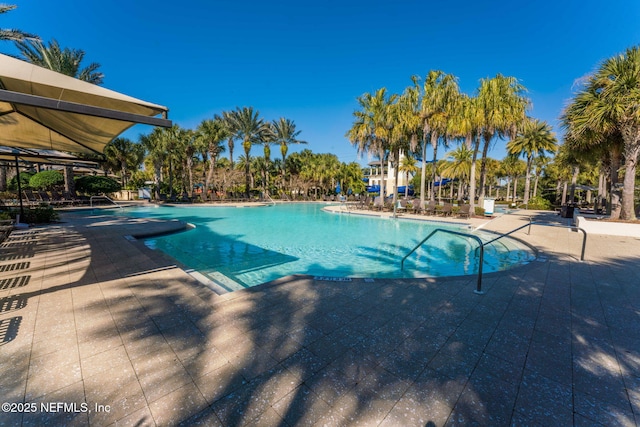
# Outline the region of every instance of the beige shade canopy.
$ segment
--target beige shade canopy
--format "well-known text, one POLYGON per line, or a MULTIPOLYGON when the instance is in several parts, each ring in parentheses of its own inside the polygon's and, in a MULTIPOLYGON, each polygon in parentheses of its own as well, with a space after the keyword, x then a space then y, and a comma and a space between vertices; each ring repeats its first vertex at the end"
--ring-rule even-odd
POLYGON ((81 153, 103 153, 105 145, 134 124, 141 123, 157 126, 170 127, 171 123, 166 117, 168 108, 153 104, 10 57, 0 54, 0 145, 4 146, 53 150, 81 153), (162 114, 163 118, 153 117, 162 114))
POLYGON ((42 164, 80 167, 99 168, 98 162, 81 158, 70 153, 53 150, 44 150, 20 148, 0 146, 0 162, 19 162, 23 165, 42 164))

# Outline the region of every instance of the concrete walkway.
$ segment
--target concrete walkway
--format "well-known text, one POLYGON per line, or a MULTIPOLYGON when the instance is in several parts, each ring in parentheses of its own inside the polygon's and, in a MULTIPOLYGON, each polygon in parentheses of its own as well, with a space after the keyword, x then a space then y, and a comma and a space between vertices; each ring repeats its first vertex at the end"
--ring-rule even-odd
MULTIPOLYGON (((589 235, 585 262, 579 262, 582 236, 568 229, 534 226, 529 236, 524 229, 515 236, 539 248, 539 259, 526 266, 484 276, 485 295, 475 295, 476 277, 400 280, 321 281, 305 276, 291 276, 261 286, 218 296, 187 274, 172 261, 128 236, 180 229, 185 224, 110 217, 77 217, 64 213, 63 223, 13 232, 0 248, 0 398, 11 405, 0 410, 0 425, 134 425, 279 426, 296 425, 431 426, 447 425, 634 426, 640 422, 640 239, 589 235)), ((516 213, 488 222, 483 228, 507 232, 529 219, 516 213)), ((534 220, 555 223, 567 221, 550 214, 534 213, 534 220)))

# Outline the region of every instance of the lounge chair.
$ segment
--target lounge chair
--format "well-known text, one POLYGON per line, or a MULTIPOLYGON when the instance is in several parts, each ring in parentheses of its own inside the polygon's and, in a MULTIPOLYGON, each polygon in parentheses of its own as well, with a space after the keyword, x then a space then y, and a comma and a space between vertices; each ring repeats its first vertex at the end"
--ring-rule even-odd
POLYGON ((396 206, 396 212, 406 212, 407 210, 407 201, 406 199, 402 199, 402 200, 397 201, 396 206))
POLYGON ((36 206, 40 204, 40 199, 39 201, 31 190, 23 190, 24 199, 28 205, 32 206, 36 206))
POLYGON ((453 205, 450 203, 444 203, 441 210, 440 209, 440 214, 443 216, 450 216, 452 212, 453 205))
POLYGON ((427 215, 434 215, 436 211, 436 205, 435 201, 430 201, 424 209, 424 213, 427 215))
POLYGON ((462 204, 461 206, 460 204, 460 209, 458 213, 458 217, 463 218, 469 218, 470 216, 470 204, 462 204))
POLYGON ((51 197, 52 203, 59 205, 71 204, 72 202, 73 201, 67 200, 60 195, 56 190, 52 190, 51 193, 51 197))
POLYGON ((374 199, 372 207, 372 210, 383 210, 384 208, 384 202, 381 197, 382 196, 376 196, 374 199))
POLYGON ((38 191, 38 194, 43 203, 50 204, 48 205, 52 204, 52 201, 47 192, 43 191, 38 191))
POLYGON ((420 214, 424 209, 422 201, 418 199, 414 199, 412 202, 413 212, 416 214, 420 214))

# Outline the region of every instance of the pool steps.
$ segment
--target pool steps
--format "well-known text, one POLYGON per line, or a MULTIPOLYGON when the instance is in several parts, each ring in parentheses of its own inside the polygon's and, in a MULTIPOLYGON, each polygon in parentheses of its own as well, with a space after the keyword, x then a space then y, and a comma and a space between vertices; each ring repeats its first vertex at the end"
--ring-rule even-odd
POLYGON ((193 269, 185 270, 188 274, 210 289, 215 293, 220 295, 237 290, 244 289, 245 287, 226 276, 218 272, 210 272, 205 275, 193 269))

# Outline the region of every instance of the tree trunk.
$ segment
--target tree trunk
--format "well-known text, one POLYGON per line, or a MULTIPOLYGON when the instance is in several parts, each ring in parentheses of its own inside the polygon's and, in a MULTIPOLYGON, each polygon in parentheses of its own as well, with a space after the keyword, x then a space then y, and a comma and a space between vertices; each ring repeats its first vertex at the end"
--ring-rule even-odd
POLYGON ((473 151, 471 166, 470 171, 470 175, 469 194, 470 212, 473 214, 475 211, 476 182, 476 174, 477 156, 479 149, 480 138, 476 135, 475 143, 475 147, 473 151))
POLYGON ((527 161, 525 177, 525 181, 524 196, 523 201, 525 205, 526 206, 527 206, 529 201, 530 183, 531 175, 530 171, 533 158, 532 156, 528 156, 527 161))
POLYGON ((75 183, 74 179, 73 166, 65 166, 64 170, 64 174, 65 190, 71 194, 75 194, 75 183))
POLYGON ((637 141, 633 144, 625 144, 625 173, 623 183, 622 202, 620 218, 624 220, 636 220, 634 201, 634 191, 638 156, 640 152, 640 141, 637 141))
POLYGON ((385 192, 386 188, 385 181, 384 164, 385 152, 384 150, 380 150, 378 154, 380 159, 381 172, 380 193, 381 199, 384 203, 385 196, 385 192))
POLYGON ((612 151, 611 156, 610 183, 609 183, 610 187, 608 191, 610 198, 608 211, 611 219, 619 219, 621 212, 621 205, 620 203, 621 193, 617 186, 619 179, 619 172, 621 160, 621 153, 614 148, 612 151))
POLYGON ((7 191, 7 178, 8 166, 4 163, 0 165, 0 191, 7 191))
POLYGON ((422 150, 422 163, 420 187, 420 196, 421 206, 424 206, 426 190, 426 135, 423 139, 422 150))
MULTIPOLYGON (((437 158, 437 150, 438 144, 437 135, 434 131, 431 134, 431 145, 433 149, 432 175, 432 180, 434 184, 433 190, 430 197, 431 202, 435 201, 435 188, 436 170, 437 166, 436 162, 437 158)), ((440 181, 438 198, 440 198, 441 189, 442 183, 442 179, 440 176, 440 181)))
POLYGON ((482 156, 481 161, 480 178, 479 201, 479 205, 482 206, 484 201, 485 196, 486 176, 486 163, 488 151, 491 139, 491 135, 485 134, 484 137, 484 143, 482 156))

